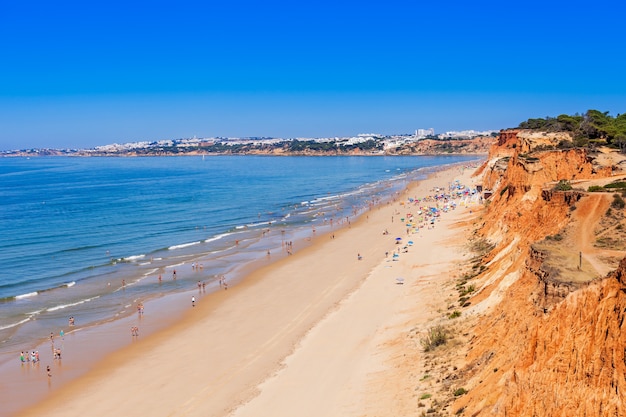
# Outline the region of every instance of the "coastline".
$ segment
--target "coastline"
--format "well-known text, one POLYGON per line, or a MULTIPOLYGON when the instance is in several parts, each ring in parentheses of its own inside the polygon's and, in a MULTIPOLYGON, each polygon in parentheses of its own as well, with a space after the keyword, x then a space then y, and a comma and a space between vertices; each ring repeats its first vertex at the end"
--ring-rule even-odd
MULTIPOLYGON (((241 265, 259 258, 265 259, 266 250, 271 250, 273 259, 282 254, 281 241, 297 241, 310 235, 313 224, 319 233, 331 224, 366 208, 369 202, 383 200, 405 187, 411 179, 424 177, 430 166, 440 166, 442 160, 458 162, 462 157, 440 158, 403 157, 374 161, 363 158, 290 158, 282 159, 250 157, 246 162, 251 169, 267 167, 254 181, 243 181, 235 187, 222 187, 232 181, 231 174, 220 176, 221 171, 237 174, 237 170, 224 169, 241 164, 240 158, 189 161, 190 166, 171 174, 167 167, 180 163, 172 158, 134 160, 69 161, 68 157, 38 161, 19 161, 8 168, 20 172, 40 172, 31 166, 59 168, 64 174, 52 182, 44 205, 32 187, 20 187, 17 174, 3 184, 5 190, 20 189, 20 198, 11 203, 7 201, 8 222, 4 222, 5 235, 23 237, 16 245, 13 239, 4 242, 1 258, 5 266, 0 279, 0 310, 0 373, 5 374, 4 363, 13 364, 20 351, 36 349, 52 332, 69 331, 133 314, 135 305, 148 299, 195 288, 198 280, 207 281, 207 289, 217 287, 218 277, 224 275, 230 280, 237 276, 241 265), (72 200, 82 201, 74 212, 79 214, 67 217, 60 211, 51 209, 56 198, 67 199, 64 184, 88 184, 99 191, 85 198, 79 191, 72 193, 72 200), (143 193, 137 193, 133 179, 116 181, 116 173, 129 168, 145 174, 151 167, 163 172, 165 181, 147 181, 143 193), (126 196, 114 217, 125 221, 113 221, 107 204, 98 204, 101 209, 89 214, 82 212, 103 196, 105 201, 126 196), (251 184, 260 181, 274 186, 263 188, 270 196, 255 203, 248 197, 258 189, 251 184), (321 177, 313 170, 304 169, 281 178, 289 166, 300 168, 327 166, 321 177), (19 201, 29 201, 38 208, 46 206, 45 213, 29 215, 19 201), (186 183, 200 181, 202 186, 175 186, 179 177, 186 183), (93 183, 87 179, 89 173, 104 168, 93 183), (41 221, 25 228, 18 225, 29 223, 34 215, 41 221), (191 264, 199 261, 205 267, 193 272, 191 264), (76 326, 68 327, 69 316, 76 317, 76 326), (119 184, 111 194, 107 192, 109 183, 119 184), (171 280, 173 269, 178 269, 178 280, 171 280), (158 281, 158 274, 164 274, 162 283, 158 281), (180 193, 180 199, 169 199, 180 193), (132 217, 119 216, 120 211, 132 217)), ((42 186, 35 175, 28 175, 22 182, 42 186)))
MULTIPOLYGON (((20 415, 37 415, 45 410, 46 415, 102 415, 121 410, 159 415, 223 415, 254 397, 258 391, 257 386, 281 367, 290 368, 281 362, 298 348, 333 312, 344 310, 343 304, 354 305, 351 299, 369 283, 371 276, 388 272, 402 264, 402 260, 389 266, 384 253, 395 248, 390 236, 382 238, 381 229, 388 228, 392 233, 402 233, 404 228, 398 221, 391 225, 389 214, 397 211, 400 207, 395 203, 374 208, 347 227, 335 231, 335 240, 328 234, 315 236, 308 247, 301 249, 293 256, 280 259, 262 267, 228 290, 200 296, 196 307, 189 306, 188 293, 180 296, 182 307, 181 318, 164 330, 142 336, 130 345, 99 360, 87 374, 75 379, 20 415), (363 254, 363 261, 356 260, 356 253, 363 254)), ((404 194, 426 195, 430 184, 447 186, 447 174, 451 180, 460 178, 459 167, 433 173, 428 179, 412 185, 404 194)), ((446 235, 425 230, 414 248, 424 243, 424 249, 434 248, 435 238, 446 235)), ((446 214, 442 221, 458 217, 464 209, 458 208, 456 212, 446 214)), ((152 306, 147 304, 147 317, 166 313, 151 313, 152 306)), ((396 285, 391 278, 393 291, 410 285, 396 285)), ((388 321, 397 316, 397 312, 386 315, 388 321)), ((412 248, 407 259, 416 251, 412 248)))

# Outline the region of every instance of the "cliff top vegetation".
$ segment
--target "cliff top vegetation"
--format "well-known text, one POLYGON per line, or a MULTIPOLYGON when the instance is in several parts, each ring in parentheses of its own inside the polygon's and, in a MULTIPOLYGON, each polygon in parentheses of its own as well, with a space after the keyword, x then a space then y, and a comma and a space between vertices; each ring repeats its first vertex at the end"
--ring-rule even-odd
POLYGON ((562 114, 556 117, 536 118, 531 118, 519 124, 519 128, 552 132, 570 132, 572 136, 574 146, 587 146, 596 144, 600 144, 618 148, 623 151, 626 151, 626 114, 619 114, 613 118, 608 112, 603 112, 596 110, 589 110, 582 115, 577 113, 573 115, 562 114))

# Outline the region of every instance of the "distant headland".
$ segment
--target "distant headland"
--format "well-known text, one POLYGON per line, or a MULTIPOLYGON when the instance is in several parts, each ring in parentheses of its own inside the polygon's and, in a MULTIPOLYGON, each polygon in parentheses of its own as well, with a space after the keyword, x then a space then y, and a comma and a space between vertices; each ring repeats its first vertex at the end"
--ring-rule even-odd
POLYGON ((498 132, 493 130, 479 132, 471 130, 456 132, 448 132, 435 135, 431 128, 424 132, 420 129, 413 134, 384 135, 374 134, 361 134, 352 137, 314 138, 297 138, 291 139, 262 137, 230 138, 217 137, 207 138, 187 138, 152 141, 132 142, 121 144, 116 143, 88 149, 55 149, 43 148, 0 151, 0 156, 9 157, 54 156, 81 156, 85 157, 120 156, 230 155, 418 155, 441 154, 485 154, 498 136, 498 132))

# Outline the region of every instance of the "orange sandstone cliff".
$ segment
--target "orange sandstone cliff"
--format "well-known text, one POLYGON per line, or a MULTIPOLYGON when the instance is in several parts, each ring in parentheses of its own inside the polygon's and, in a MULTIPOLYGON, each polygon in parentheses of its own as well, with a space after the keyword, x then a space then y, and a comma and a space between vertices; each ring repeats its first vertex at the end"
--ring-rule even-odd
POLYGON ((465 326, 470 326, 463 352, 463 366, 459 366, 457 386, 464 386, 447 411, 452 415, 476 416, 626 416, 626 246, 626 219, 623 206, 615 202, 614 191, 591 193, 587 191, 590 185, 602 186, 626 177, 619 167, 624 158, 614 151, 577 149, 561 145, 571 139, 565 134, 551 134, 517 130, 502 131, 498 142, 491 149, 487 160, 478 170, 486 197, 486 207, 476 222, 473 240, 488 242, 487 249, 477 257, 471 271, 481 271, 465 277, 472 290, 462 310, 465 326))

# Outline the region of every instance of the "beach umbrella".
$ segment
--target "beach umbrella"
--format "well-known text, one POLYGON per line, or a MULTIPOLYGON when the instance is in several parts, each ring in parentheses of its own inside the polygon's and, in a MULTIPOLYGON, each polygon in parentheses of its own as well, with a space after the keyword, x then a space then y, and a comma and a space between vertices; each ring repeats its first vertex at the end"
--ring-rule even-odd
POLYGON ((401 237, 397 237, 396 240, 396 241, 400 241, 403 239, 401 237))
POLYGON ((404 280, 404 278, 400 277, 396 278, 397 285, 398 284, 403 284, 404 280))
POLYGON ((412 241, 408 241, 408 245, 412 245, 415 243, 412 241))

